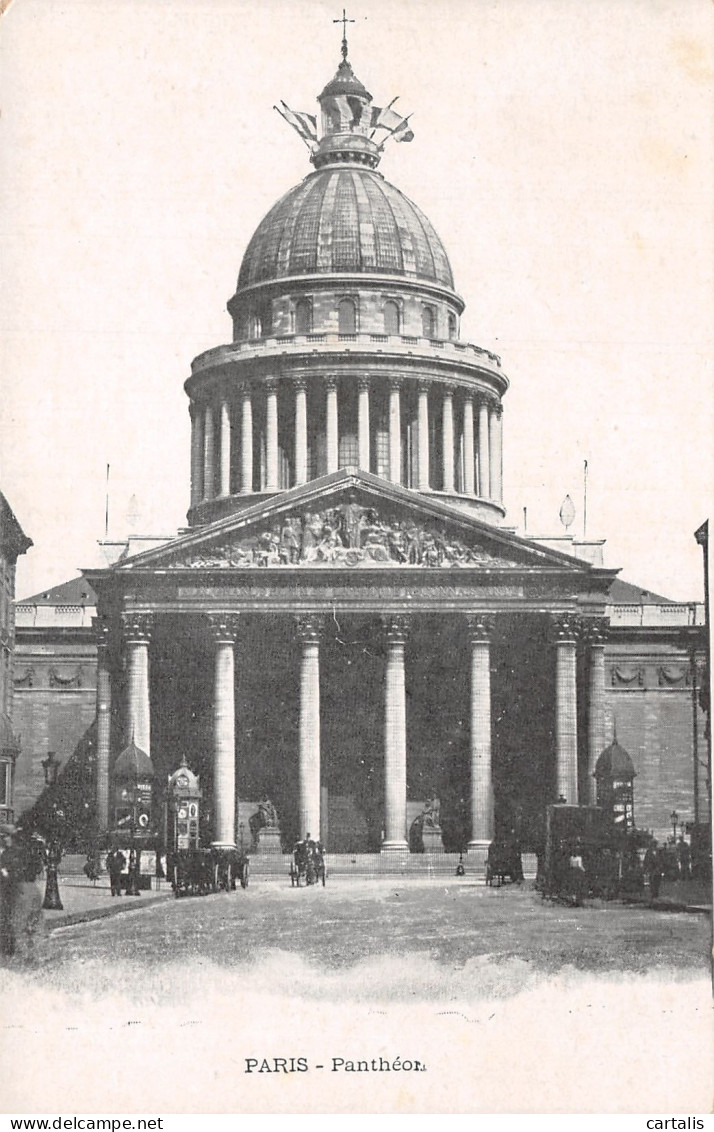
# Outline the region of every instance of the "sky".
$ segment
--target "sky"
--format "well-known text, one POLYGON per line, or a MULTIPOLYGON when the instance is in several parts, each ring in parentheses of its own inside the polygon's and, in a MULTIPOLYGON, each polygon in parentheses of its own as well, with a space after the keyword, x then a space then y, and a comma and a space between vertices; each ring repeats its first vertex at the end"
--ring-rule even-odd
MULTIPOLYGON (((704 0, 361 0, 349 13, 350 62, 380 106, 398 94, 397 108, 413 113, 414 142, 388 147, 379 169, 429 216, 450 254, 457 288, 466 300, 461 337, 499 353, 511 384, 503 405, 506 523, 533 536, 562 533, 558 513, 566 493, 576 504, 575 534, 583 531, 583 465, 588 462, 587 537, 606 539, 605 562, 629 580, 679 601, 702 597, 702 563, 692 532, 710 515, 713 475, 712 347, 714 336, 714 5, 704 0)), ((189 418, 184 386, 193 356, 232 337, 226 308, 249 237, 274 201, 311 171, 305 147, 272 108, 277 99, 314 114, 317 96, 340 62, 340 7, 313 0, 12 0, 0 21, 0 238, 2 247, 0 485, 34 546, 18 563, 17 597, 38 592, 97 562, 97 540, 104 536, 106 468, 110 464, 109 535, 172 534, 184 524, 189 498, 189 418)))

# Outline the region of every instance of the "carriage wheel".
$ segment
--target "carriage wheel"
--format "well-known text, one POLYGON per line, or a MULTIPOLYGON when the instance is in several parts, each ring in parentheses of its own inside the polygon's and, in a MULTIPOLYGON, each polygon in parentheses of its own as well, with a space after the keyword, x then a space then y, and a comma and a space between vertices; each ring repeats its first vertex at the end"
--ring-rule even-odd
POLYGON ((250 861, 246 860, 243 866, 241 873, 240 882, 242 889, 247 889, 249 881, 249 862, 250 861))

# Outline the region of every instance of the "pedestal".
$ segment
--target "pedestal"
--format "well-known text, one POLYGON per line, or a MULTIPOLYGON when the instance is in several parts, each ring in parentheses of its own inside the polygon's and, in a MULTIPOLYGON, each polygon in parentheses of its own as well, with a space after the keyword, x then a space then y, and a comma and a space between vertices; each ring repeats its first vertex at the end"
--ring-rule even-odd
POLYGON ((279 827, 263 827, 258 833, 254 852, 259 855, 270 854, 279 854, 282 852, 281 843, 281 836, 279 827))
POLYGON ((424 853, 443 853, 444 849, 442 835, 442 831, 440 827, 423 827, 422 834, 423 849, 424 853))

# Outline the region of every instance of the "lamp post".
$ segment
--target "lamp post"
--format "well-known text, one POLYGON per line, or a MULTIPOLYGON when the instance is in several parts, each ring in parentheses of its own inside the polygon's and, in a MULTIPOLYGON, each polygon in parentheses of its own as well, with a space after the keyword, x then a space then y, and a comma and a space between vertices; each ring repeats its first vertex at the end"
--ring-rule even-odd
MULTIPOLYGON (((58 877, 58 868, 62 855, 62 846, 60 833, 61 824, 64 819, 64 812, 58 807, 56 798, 52 797, 50 824, 46 854, 46 886, 43 904, 43 909, 50 910, 63 910, 63 905, 59 894, 58 877)), ((54 752, 48 752, 47 758, 41 762, 44 772, 45 782, 51 793, 55 792, 60 761, 55 758, 54 752)))
POLYGON ((676 844, 677 836, 677 828, 679 820, 679 814, 674 809, 670 815, 670 821, 672 822, 673 830, 673 839, 676 844))

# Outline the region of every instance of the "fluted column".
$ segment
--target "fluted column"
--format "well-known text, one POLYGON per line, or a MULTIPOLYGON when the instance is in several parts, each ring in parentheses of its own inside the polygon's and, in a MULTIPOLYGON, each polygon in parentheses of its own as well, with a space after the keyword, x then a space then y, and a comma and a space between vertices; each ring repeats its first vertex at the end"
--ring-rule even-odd
POLYGON ((297 630, 301 645, 299 732, 299 831, 301 838, 311 832, 313 839, 320 839, 320 698, 319 675, 319 643, 324 620, 318 614, 297 617, 297 630))
POLYGON ((480 399, 478 405, 478 495, 483 498, 488 498, 490 489, 489 454, 489 411, 488 402, 484 399, 480 399))
POLYGON ((428 382, 420 382, 418 386, 417 425, 417 459, 418 463, 417 470, 418 490, 428 490, 429 486, 429 427, 428 396, 429 386, 428 382))
POLYGON ((326 462, 328 474, 338 470, 339 449, 338 420, 337 378, 332 377, 327 379, 326 386, 326 462))
POLYGON ((127 680, 127 738, 150 757, 151 753, 150 704, 149 685, 149 643, 154 621, 153 616, 149 614, 125 612, 121 615, 125 645, 127 680))
POLYGON ((483 849, 493 839, 492 726, 490 663, 490 646, 495 620, 490 616, 478 614, 467 617, 471 656, 471 718, 470 737, 471 837, 468 849, 483 849))
POLYGON ((277 491, 279 478, 278 469, 278 421, 277 380, 268 380, 265 385, 266 393, 266 491, 277 491))
POLYGON ((597 761, 606 745, 605 716, 605 646, 609 625, 608 618, 592 619, 587 626, 586 634, 589 650, 589 693, 588 716, 588 769, 587 776, 589 800, 592 804, 596 803, 596 785, 594 774, 597 761))
POLYGON ((389 457, 390 481, 397 483, 401 483, 401 380, 397 378, 391 378, 389 385, 389 457))
POLYGON ((246 383, 241 388, 241 481, 240 490, 242 494, 252 493, 253 487, 253 428, 252 395, 251 386, 246 383))
POLYGON ((215 498, 215 421, 213 407, 208 404, 205 409, 204 420, 204 461, 203 484, 203 498, 209 500, 215 498))
POLYGON ((109 625, 104 617, 96 617, 92 621, 97 649, 97 675, 96 696, 97 728, 96 751, 96 792, 95 796, 97 819, 100 832, 105 832, 109 827, 109 767, 111 732, 111 677, 109 661, 109 625))
POLYGON ((445 386, 443 393, 442 422, 443 448, 443 492, 454 493, 454 427, 453 404, 453 387, 445 386))
POLYGON ((228 402, 224 400, 221 404, 220 411, 220 480, 219 495, 224 496, 230 494, 231 448, 231 428, 230 411, 228 402))
POLYGON ((385 678, 385 748, 384 755, 385 777, 385 837, 381 848, 383 852, 407 850, 406 829, 406 706, 405 683, 405 644, 407 628, 407 618, 400 616, 383 617, 387 639, 387 656, 385 678))
POLYGON ((235 737, 235 660, 234 649, 239 630, 239 616, 228 614, 209 614, 208 619, 215 644, 213 726, 213 823, 214 843, 229 846, 235 845, 235 764, 236 758, 235 737))
POLYGON ((470 495, 475 494, 475 456, 473 399, 471 395, 467 394, 464 399, 463 408, 464 465, 464 493, 470 495))
POLYGON ((578 804, 577 723, 577 686, 576 647, 578 623, 576 617, 565 614, 556 616, 553 621, 556 655, 556 793, 569 804, 578 804))
POLYGON ((203 427, 204 423, 203 412, 198 404, 192 402, 190 406, 191 430, 191 507, 197 506, 203 498, 203 457, 204 435, 203 427))
POLYGON ((307 383, 305 377, 296 377, 293 382, 295 393, 295 484, 300 485, 305 483, 307 479, 307 406, 306 391, 307 383))
POLYGON ((358 444, 359 468, 370 472, 370 381, 368 377, 364 376, 359 378, 358 385, 358 444))
POLYGON ((496 502, 502 502, 503 495, 502 482, 502 407, 500 402, 490 406, 489 413, 489 443, 490 455, 489 468, 490 498, 496 502))

